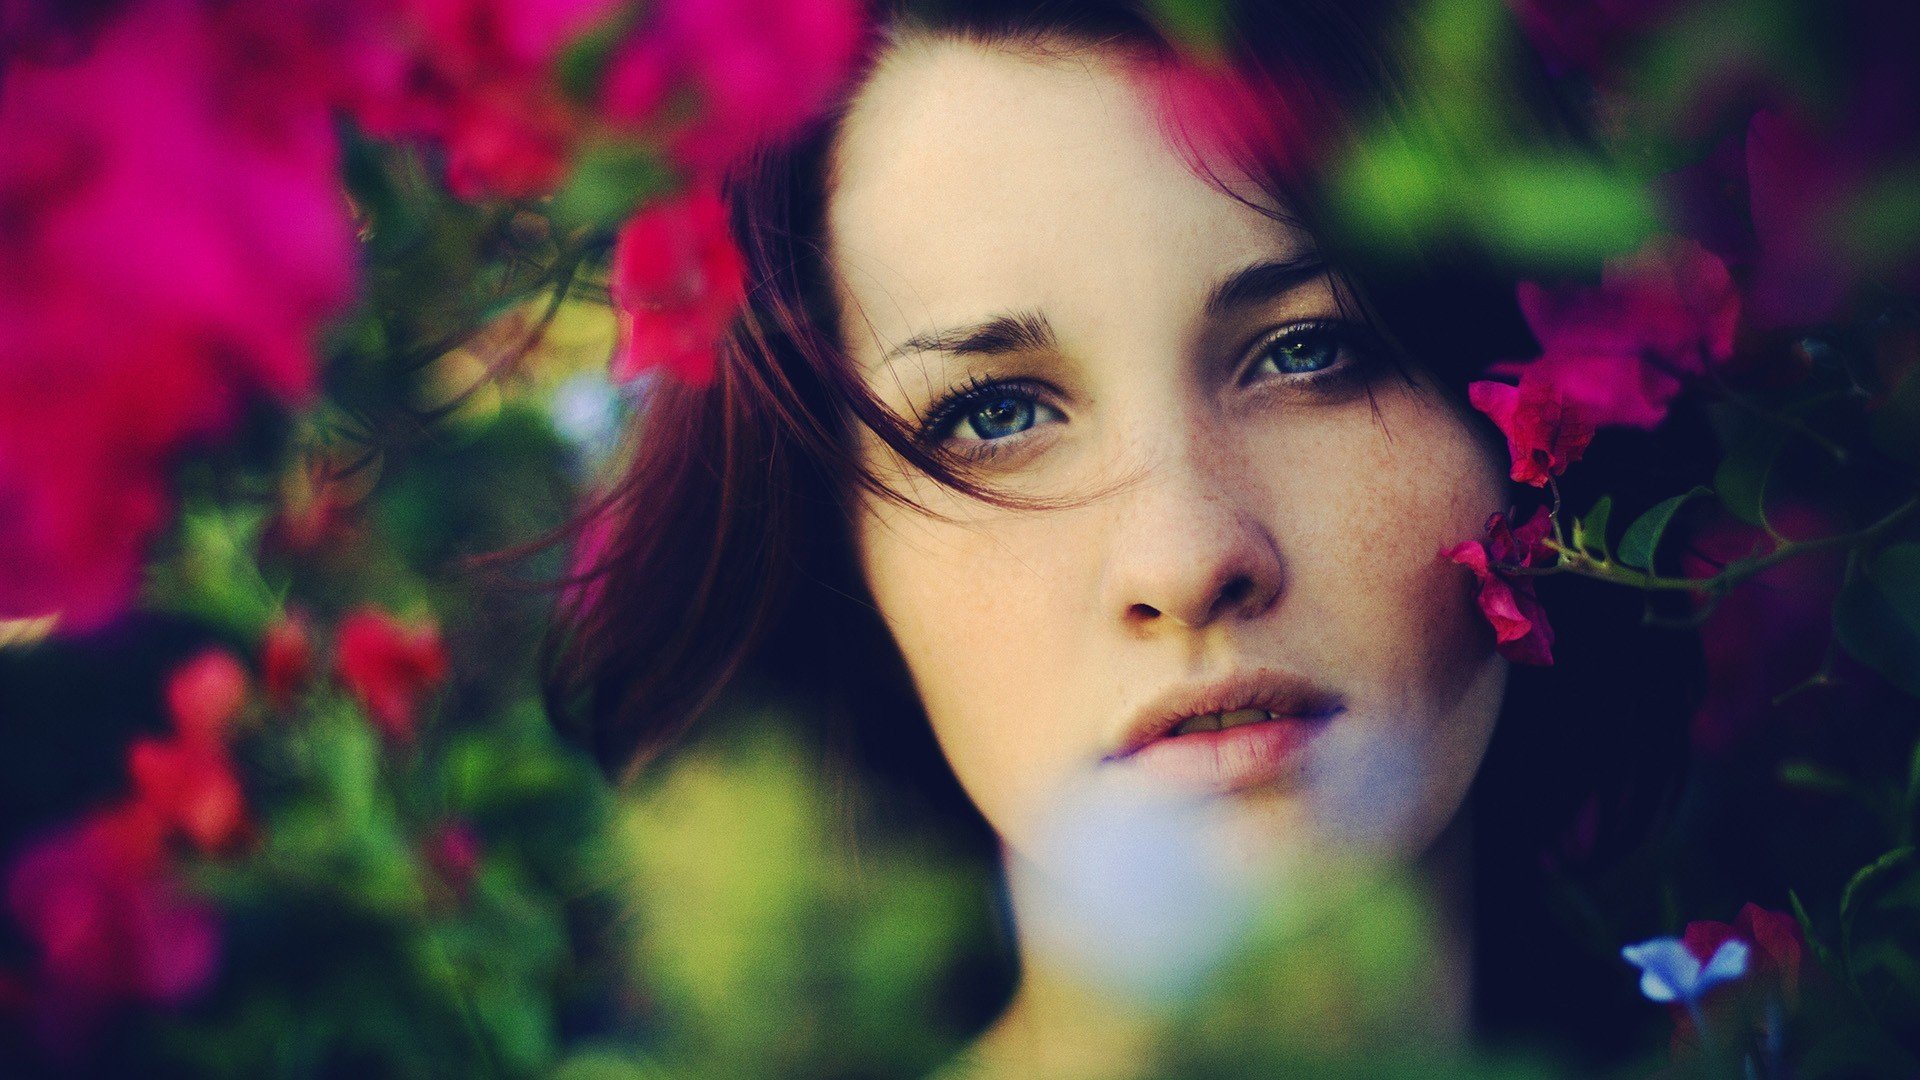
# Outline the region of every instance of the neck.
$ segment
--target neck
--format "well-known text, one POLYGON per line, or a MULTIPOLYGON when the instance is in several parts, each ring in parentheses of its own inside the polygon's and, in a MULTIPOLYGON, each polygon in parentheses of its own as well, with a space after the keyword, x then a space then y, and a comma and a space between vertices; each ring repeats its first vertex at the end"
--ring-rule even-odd
MULTIPOLYGON (((1122 1080, 1151 1073, 1159 1023, 1152 1011, 1129 1009, 1053 963, 1022 935, 1017 935, 1021 975, 1013 998, 994 1025, 977 1041, 971 1057, 980 1077, 1042 1075, 1070 1080, 1122 1080)), ((1412 867, 1417 884, 1430 905, 1435 937, 1428 961, 1413 977, 1423 984, 1420 1034, 1439 1047, 1464 1050, 1472 1030, 1472 861, 1470 812, 1463 809, 1412 867)), ((1012 852, 1002 852, 1009 876, 1026 872, 1012 852)), ((1012 889, 1015 927, 1021 924, 1017 889, 1012 889)))

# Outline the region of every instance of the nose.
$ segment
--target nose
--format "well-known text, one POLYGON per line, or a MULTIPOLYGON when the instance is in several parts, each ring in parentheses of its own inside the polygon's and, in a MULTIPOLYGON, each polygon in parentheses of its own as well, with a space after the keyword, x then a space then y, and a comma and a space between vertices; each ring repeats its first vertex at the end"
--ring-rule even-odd
POLYGON ((1116 497, 1116 525, 1110 539, 1105 602, 1129 632, 1141 635, 1174 626, 1198 630, 1226 620, 1255 617, 1276 604, 1284 587, 1284 565, 1278 546, 1261 516, 1253 473, 1223 446, 1198 433, 1157 448, 1150 461, 1116 497))

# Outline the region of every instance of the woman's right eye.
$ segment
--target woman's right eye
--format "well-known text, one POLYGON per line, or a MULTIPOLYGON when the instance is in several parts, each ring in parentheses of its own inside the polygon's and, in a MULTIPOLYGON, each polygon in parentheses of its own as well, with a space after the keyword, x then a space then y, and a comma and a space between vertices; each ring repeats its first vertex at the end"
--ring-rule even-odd
POLYGON ((980 382, 961 390, 932 406, 924 431, 930 442, 988 443, 1004 441, 1019 435, 1042 423, 1062 418, 1057 410, 1041 401, 1034 390, 1018 383, 1004 382, 980 382))

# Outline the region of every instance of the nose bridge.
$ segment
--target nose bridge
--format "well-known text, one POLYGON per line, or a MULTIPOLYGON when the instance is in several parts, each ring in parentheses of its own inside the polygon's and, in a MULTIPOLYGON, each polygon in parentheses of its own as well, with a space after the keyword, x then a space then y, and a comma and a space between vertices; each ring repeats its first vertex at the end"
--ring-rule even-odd
POLYGON ((1260 486, 1227 431, 1204 409, 1186 409, 1167 417, 1135 443, 1128 482, 1118 495, 1109 550, 1106 605, 1129 629, 1137 631, 1172 623, 1195 629, 1227 617, 1262 612, 1277 599, 1282 585, 1282 558, 1256 498, 1260 486))

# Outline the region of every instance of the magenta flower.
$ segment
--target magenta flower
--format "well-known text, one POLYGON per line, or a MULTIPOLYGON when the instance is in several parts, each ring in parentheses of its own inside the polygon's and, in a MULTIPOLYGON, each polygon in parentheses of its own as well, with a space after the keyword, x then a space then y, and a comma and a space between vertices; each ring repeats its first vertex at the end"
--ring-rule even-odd
POLYGON ((1514 569, 1545 564, 1554 554, 1543 542, 1551 530, 1551 519, 1545 507, 1539 507, 1528 521, 1515 529, 1505 514, 1495 513, 1488 520, 1485 539, 1465 542, 1441 552, 1442 556, 1467 567, 1474 573, 1477 587, 1476 603, 1494 630, 1497 650, 1511 661, 1544 666, 1552 664, 1553 632, 1529 575, 1517 574, 1514 569))
POLYGON ((375 26, 384 32, 362 43, 356 53, 362 77, 349 89, 353 113, 370 132, 385 138, 426 140, 446 149, 448 186, 464 199, 495 195, 529 197, 549 192, 563 179, 573 151, 588 126, 586 115, 565 99, 554 70, 565 48, 619 11, 621 0, 397 0, 375 26))
POLYGON ((219 929, 211 910, 185 897, 164 868, 163 826, 143 804, 132 803, 97 815, 28 847, 10 867, 6 884, 7 906, 37 950, 42 984, 50 996, 74 1009, 92 1011, 124 1001, 180 1004, 210 985, 218 963, 219 929))
POLYGON ((650 6, 651 18, 613 60, 602 102, 609 120, 630 126, 662 123, 662 109, 675 89, 690 88, 697 102, 692 119, 667 119, 675 159, 698 176, 710 179, 751 145, 785 136, 824 107, 853 68, 866 32, 862 5, 852 0, 663 0, 650 6))
POLYGON ((248 62, 255 37, 217 20, 225 8, 147 0, 124 4, 83 47, 14 58, 0 74, 0 267, 0 491, 1 618, 59 613, 68 628, 96 626, 112 617, 132 595, 144 546, 168 516, 167 470, 180 451, 227 433, 248 397, 300 402, 315 388, 313 342, 320 325, 348 299, 353 281, 353 237, 338 182, 332 122, 324 95, 288 72, 270 80, 248 62))
POLYGON ((1562 399, 1576 407, 1591 426, 1623 425, 1651 429, 1664 420, 1668 406, 1686 382, 1731 357, 1740 309, 1739 297, 1724 262, 1689 239, 1662 238, 1650 242, 1631 258, 1608 262, 1600 285, 1550 289, 1530 282, 1519 285, 1520 306, 1543 351, 1536 360, 1499 362, 1489 369, 1496 374, 1523 374, 1532 369, 1547 377, 1562 399))
POLYGON ((614 250, 611 289, 620 324, 620 344, 612 365, 613 377, 624 382, 648 367, 662 367, 693 383, 706 383, 714 376, 716 347, 744 300, 744 262, 727 231, 726 208, 712 190, 699 188, 645 208, 622 228, 614 250))
POLYGON ((1523 370, 1518 387, 1494 381, 1477 381, 1468 386, 1471 405, 1489 416, 1506 437, 1511 459, 1510 478, 1541 488, 1580 457, 1593 436, 1593 426, 1580 406, 1566 402, 1547 369, 1531 367, 1523 370))
POLYGON ((335 646, 335 662, 338 676, 388 738, 399 744, 414 739, 421 707, 448 677, 450 660, 438 627, 432 623, 406 624, 376 607, 363 607, 347 615, 338 628, 335 646))

